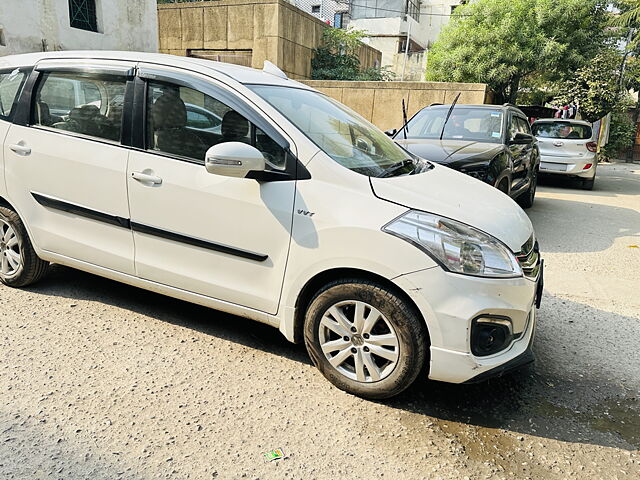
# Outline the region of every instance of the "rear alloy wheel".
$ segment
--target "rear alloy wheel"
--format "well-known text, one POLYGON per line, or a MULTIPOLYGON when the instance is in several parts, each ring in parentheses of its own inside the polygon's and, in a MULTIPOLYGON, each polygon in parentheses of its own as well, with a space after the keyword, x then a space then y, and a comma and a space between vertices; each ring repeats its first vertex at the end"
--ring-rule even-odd
POLYGON ((533 206, 537 189, 538 174, 538 170, 536 168, 532 173, 530 185, 526 192, 521 195, 518 199, 518 203, 520 204, 522 208, 529 208, 533 206))
POLYGON ((16 212, 6 207, 0 207, 0 282, 12 287, 23 287, 36 282, 44 276, 48 269, 49 263, 40 259, 35 252, 22 222, 16 212))
POLYGON ((370 399, 381 399, 396 395, 412 384, 424 365, 428 347, 427 333, 422 319, 408 302, 386 287, 376 282, 354 279, 345 279, 328 284, 313 298, 308 309, 304 329, 306 346, 312 360, 326 378, 339 388, 353 394, 370 399))

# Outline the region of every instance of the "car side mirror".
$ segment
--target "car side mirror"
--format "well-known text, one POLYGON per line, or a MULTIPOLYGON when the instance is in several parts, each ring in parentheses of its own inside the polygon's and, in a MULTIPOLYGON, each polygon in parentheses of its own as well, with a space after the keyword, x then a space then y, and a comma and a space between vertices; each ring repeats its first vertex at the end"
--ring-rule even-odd
POLYGON ((519 145, 528 144, 532 143, 534 138, 532 135, 520 132, 517 132, 513 138, 509 143, 511 144, 515 144, 519 145))
POLYGON ((265 159, 263 155, 259 150, 252 146, 241 142, 225 142, 214 145, 207 150, 205 157, 205 169, 210 173, 229 177, 244 178, 251 172, 261 172, 265 170, 265 159))
POLYGON ((387 130, 384 132, 387 136, 392 137, 397 133, 397 129, 393 128, 394 129, 387 130))

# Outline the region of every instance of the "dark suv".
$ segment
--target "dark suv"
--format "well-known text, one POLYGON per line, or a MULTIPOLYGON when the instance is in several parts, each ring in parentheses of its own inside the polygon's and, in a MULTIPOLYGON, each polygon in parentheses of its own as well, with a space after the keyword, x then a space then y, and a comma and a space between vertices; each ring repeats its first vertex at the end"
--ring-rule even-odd
POLYGON ((431 161, 442 164, 490 184, 517 200, 524 209, 532 206, 535 197, 540 158, 537 142, 531 131, 527 117, 517 108, 510 105, 455 105, 452 111, 450 105, 432 105, 422 109, 411 118, 404 129, 392 133, 394 140, 414 154, 431 161))

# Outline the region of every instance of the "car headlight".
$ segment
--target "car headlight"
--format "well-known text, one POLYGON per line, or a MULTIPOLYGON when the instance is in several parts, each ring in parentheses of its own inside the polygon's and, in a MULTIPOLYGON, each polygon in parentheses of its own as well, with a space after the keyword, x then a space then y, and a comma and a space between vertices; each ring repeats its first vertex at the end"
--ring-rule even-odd
POLYGON ((383 227, 383 231, 408 241, 424 251, 441 264, 446 270, 456 273, 485 277, 497 277, 503 278, 522 276, 522 270, 515 255, 499 240, 473 227, 451 219, 420 211, 411 210, 383 227))

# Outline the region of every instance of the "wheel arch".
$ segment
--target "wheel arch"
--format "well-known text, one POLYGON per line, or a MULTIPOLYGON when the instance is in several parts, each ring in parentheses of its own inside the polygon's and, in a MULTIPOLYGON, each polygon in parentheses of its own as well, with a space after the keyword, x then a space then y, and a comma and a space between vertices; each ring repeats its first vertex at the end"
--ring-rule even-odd
POLYGON ((346 267, 338 267, 322 271, 316 274, 308 280, 298 294, 295 304, 293 319, 293 343, 303 343, 303 334, 305 315, 307 308, 313 297, 323 286, 330 282, 344 278, 355 278, 365 280, 373 280, 380 283, 395 293, 409 304, 413 308, 425 327, 427 334, 427 339, 430 339, 429 328, 425 318, 413 299, 400 287, 390 280, 380 275, 369 271, 356 268, 346 267))

